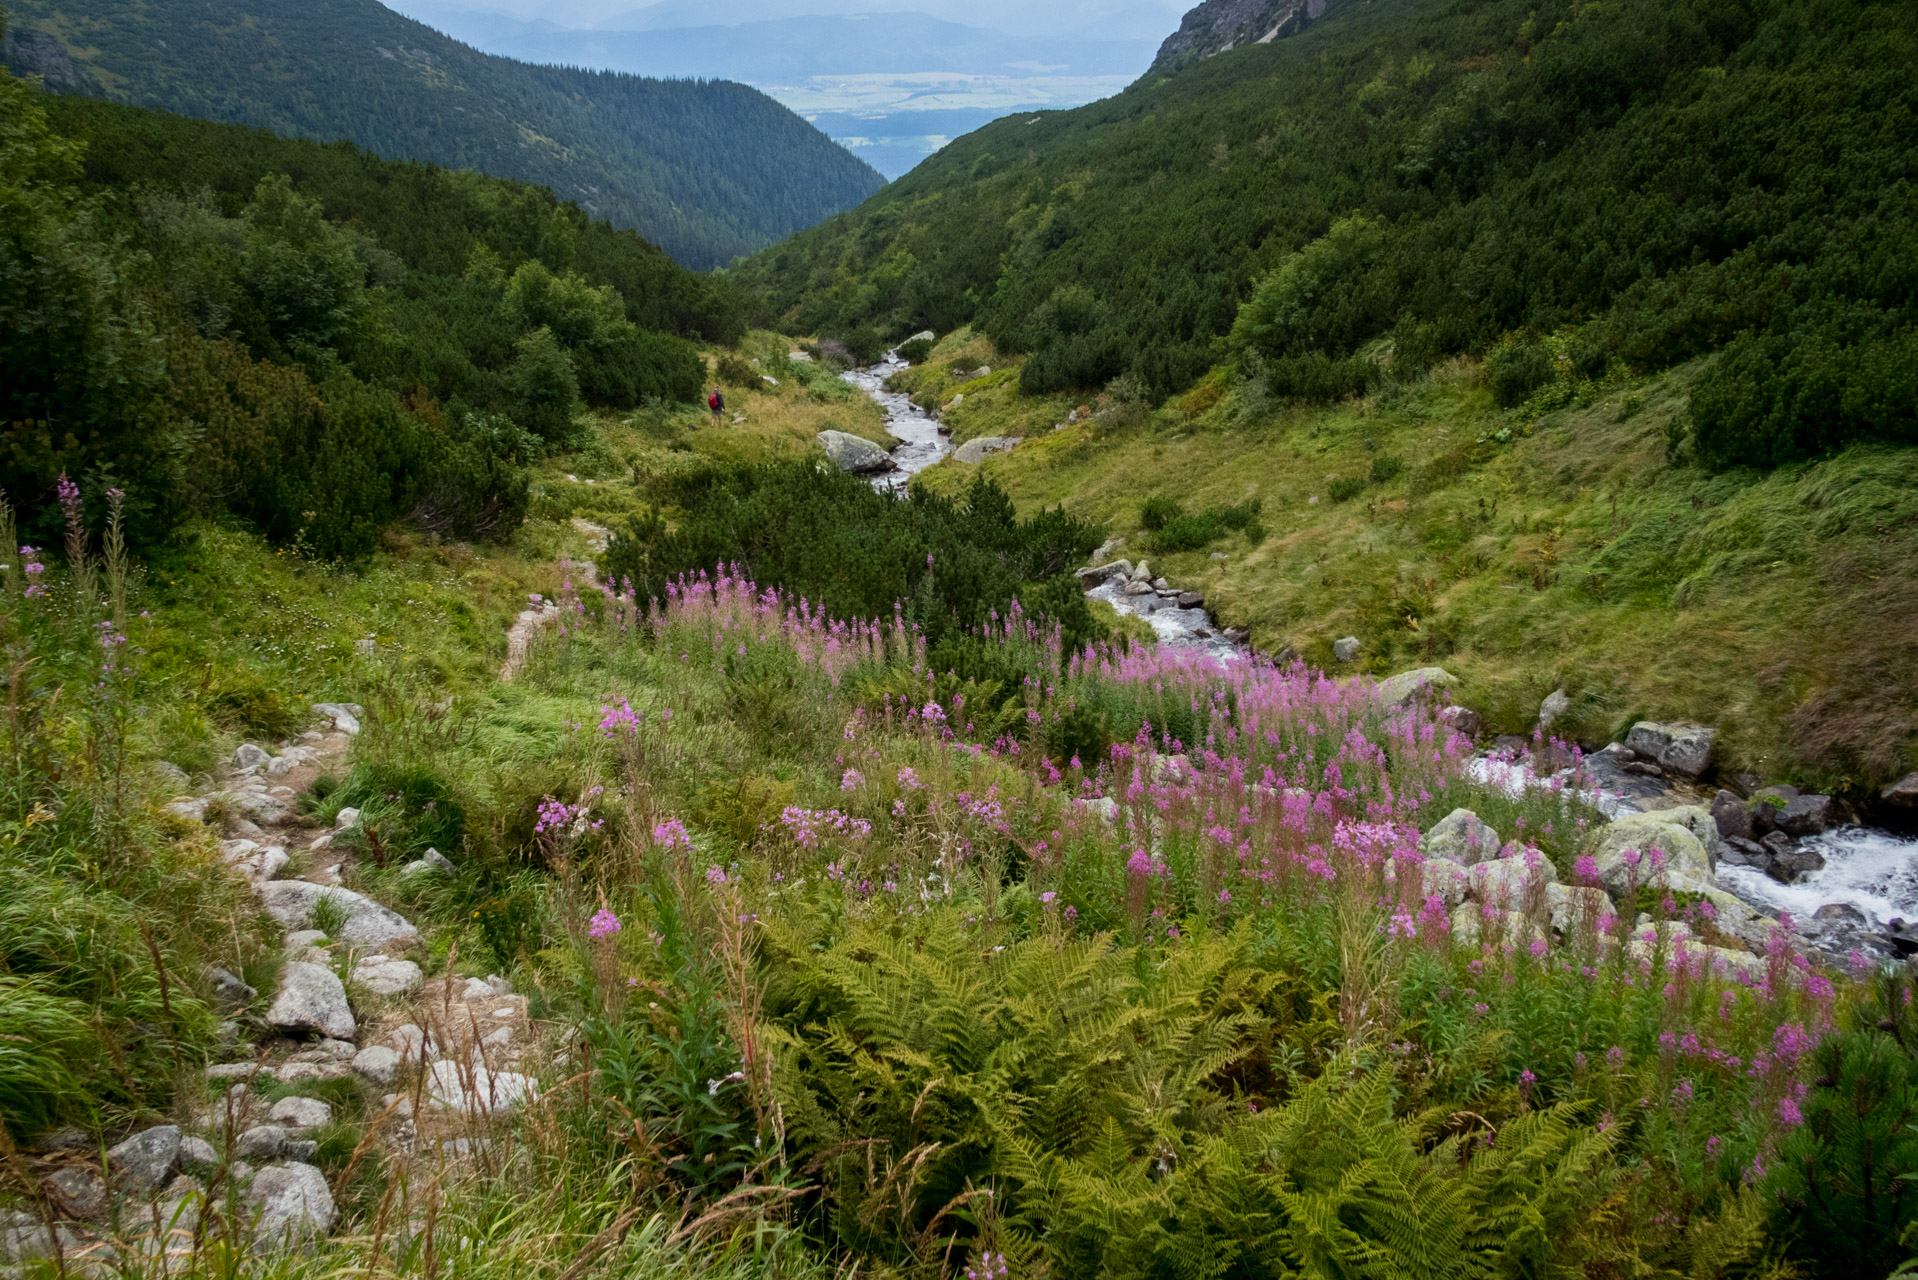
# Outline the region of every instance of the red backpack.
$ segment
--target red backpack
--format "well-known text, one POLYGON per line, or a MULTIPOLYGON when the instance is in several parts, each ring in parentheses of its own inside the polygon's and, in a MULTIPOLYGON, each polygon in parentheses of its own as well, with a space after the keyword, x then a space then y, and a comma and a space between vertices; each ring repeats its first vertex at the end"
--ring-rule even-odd
POLYGON ((718 410, 719 406, 719 398, 717 390, 709 393, 707 401, 709 409, 718 410))

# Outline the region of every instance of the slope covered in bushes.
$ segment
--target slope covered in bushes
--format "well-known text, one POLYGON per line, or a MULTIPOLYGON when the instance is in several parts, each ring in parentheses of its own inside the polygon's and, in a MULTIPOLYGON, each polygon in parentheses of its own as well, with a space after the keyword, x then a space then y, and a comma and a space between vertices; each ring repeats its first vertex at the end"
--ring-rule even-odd
POLYGON ((51 87, 309 138, 350 140, 383 157, 426 161, 545 185, 618 227, 635 229, 681 262, 702 268, 720 264, 856 203, 883 184, 879 175, 804 120, 755 88, 722 80, 666 80, 525 63, 481 53, 370 0, 270 1, 152 0, 139 6, 68 0, 14 0, 10 21, 32 39, 14 43, 15 71, 47 73, 51 87))
POLYGON ((1410 376, 1446 355, 1504 350, 1509 394, 1521 400, 1540 380, 1537 335, 1566 335, 1588 372, 1619 362, 1644 372, 1725 349, 1694 397, 1697 455, 1714 464, 1772 464, 1861 439, 1918 439, 1913 323, 1918 253, 1918 91, 1906 71, 1918 53, 1911 7, 1850 0, 1634 0, 1602 5, 1524 0, 1380 1, 1338 8, 1296 37, 1237 49, 1074 111, 1007 118, 957 141, 861 207, 754 257, 741 272, 798 329, 891 336, 974 323, 1006 349, 1030 354, 1021 383, 1030 393, 1097 387, 1128 373, 1161 398, 1230 357, 1292 399, 1338 399, 1389 375, 1410 376))
POLYGON ((383 526, 400 517, 462 539, 511 531, 526 508, 525 461, 570 436, 577 401, 613 408, 695 396, 705 368, 684 335, 731 340, 741 332, 741 310, 726 285, 692 276, 646 243, 521 184, 376 159, 345 144, 320 145, 109 104, 49 98, 0 72, 0 107, 7 119, 0 218, 10 249, 0 287, 1 488, 17 502, 38 505, 65 471, 94 493, 124 487, 132 536, 146 542, 192 516, 227 512, 323 558, 363 554, 383 526))

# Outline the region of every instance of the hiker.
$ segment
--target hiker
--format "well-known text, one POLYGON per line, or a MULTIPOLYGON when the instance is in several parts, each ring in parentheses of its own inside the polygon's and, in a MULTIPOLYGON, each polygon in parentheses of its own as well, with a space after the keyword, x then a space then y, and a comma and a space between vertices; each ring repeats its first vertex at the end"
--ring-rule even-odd
POLYGON ((707 402, 712 414, 713 423, 715 427, 719 426, 724 408, 724 401, 723 392, 716 384, 708 395, 707 402))

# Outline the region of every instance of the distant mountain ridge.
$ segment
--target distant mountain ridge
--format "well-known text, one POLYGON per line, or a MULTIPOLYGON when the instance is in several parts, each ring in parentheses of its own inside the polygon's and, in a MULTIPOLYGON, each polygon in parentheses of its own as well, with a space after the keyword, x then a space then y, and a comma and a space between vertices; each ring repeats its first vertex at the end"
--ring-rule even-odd
POLYGON ((43 76, 50 90, 87 93, 202 118, 247 124, 291 136, 350 140, 382 156, 420 160, 543 184, 593 215, 636 230, 689 267, 717 266, 852 206, 884 185, 881 176, 782 105, 753 88, 726 81, 664 80, 523 63, 482 53, 368 0, 147 0, 136 6, 101 0, 13 0, 5 59, 15 71, 43 76))

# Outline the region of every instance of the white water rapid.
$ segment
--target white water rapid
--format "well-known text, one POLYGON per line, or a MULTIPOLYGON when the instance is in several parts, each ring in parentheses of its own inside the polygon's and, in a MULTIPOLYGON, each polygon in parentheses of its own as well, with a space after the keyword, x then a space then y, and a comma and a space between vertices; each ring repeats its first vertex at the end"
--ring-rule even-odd
POLYGON ((911 477, 936 463, 951 452, 951 445, 935 420, 911 402, 909 396, 886 389, 886 379, 909 365, 894 350, 887 353, 880 363, 865 368, 849 370, 840 374, 841 379, 860 389, 884 410, 886 431, 902 442, 891 453, 894 469, 874 476, 873 485, 882 491, 903 494, 911 477))

